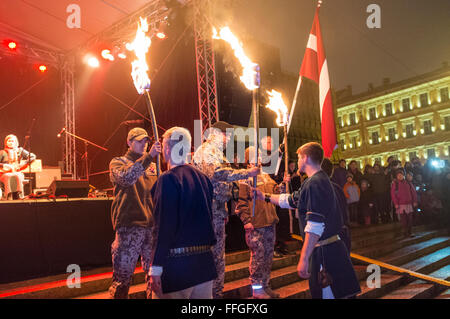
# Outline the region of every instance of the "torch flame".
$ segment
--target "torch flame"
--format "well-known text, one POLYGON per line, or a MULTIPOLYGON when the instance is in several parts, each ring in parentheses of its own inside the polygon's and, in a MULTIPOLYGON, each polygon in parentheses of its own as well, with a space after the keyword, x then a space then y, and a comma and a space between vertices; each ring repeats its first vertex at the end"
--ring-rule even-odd
POLYGON ((146 55, 148 51, 151 44, 151 39, 145 35, 149 30, 149 26, 146 19, 140 18, 140 25, 138 22, 138 27, 134 41, 131 43, 127 43, 126 48, 130 51, 134 51, 137 58, 138 59, 132 62, 132 70, 131 74, 136 88, 139 94, 144 94, 146 89, 147 91, 150 87, 150 80, 147 73, 149 69, 146 60, 146 55))
POLYGON ((282 94, 274 90, 270 91, 266 91, 269 96, 269 102, 266 106, 266 108, 268 108, 275 112, 277 114, 277 118, 276 122, 278 126, 282 126, 287 125, 288 119, 288 109, 282 98, 282 94))
POLYGON ((252 90, 256 89, 259 87, 256 83, 257 72, 256 69, 258 64, 254 63, 246 56, 241 44, 237 37, 232 33, 229 27, 221 28, 219 34, 215 28, 213 28, 213 39, 221 39, 229 43, 233 50, 236 57, 240 62, 243 68, 243 75, 239 78, 243 82, 247 89, 252 90))

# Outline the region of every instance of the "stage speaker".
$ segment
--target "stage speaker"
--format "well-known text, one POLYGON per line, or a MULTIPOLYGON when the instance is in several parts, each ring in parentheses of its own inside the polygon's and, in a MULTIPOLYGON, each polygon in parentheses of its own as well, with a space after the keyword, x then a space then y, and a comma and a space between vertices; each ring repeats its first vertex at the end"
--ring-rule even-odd
POLYGON ((89 181, 67 180, 54 180, 48 188, 47 191, 48 194, 53 195, 57 197, 62 195, 66 195, 70 198, 82 198, 88 196, 89 188, 89 181))

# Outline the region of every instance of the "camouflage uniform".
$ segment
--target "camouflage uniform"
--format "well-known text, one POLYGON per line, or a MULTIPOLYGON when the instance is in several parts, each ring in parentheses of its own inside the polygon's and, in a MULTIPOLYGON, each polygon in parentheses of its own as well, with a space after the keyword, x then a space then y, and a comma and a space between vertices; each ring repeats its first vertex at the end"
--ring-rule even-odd
POLYGON ((213 206, 213 225, 217 242, 213 249, 213 253, 216 265, 218 277, 213 284, 213 298, 217 299, 223 297, 223 293, 225 270, 225 225, 228 214, 226 203, 232 198, 232 182, 235 181, 249 178, 248 170, 233 170, 223 153, 222 148, 222 142, 218 136, 211 134, 209 138, 201 145, 195 153, 193 159, 194 165, 209 177, 214 187, 213 206))
POLYGON ((110 179, 114 186, 114 198, 112 206, 112 221, 115 232, 115 239, 111 246, 113 273, 112 283, 109 291, 112 298, 119 299, 128 299, 128 293, 137 261, 140 255, 147 286, 146 292, 147 298, 151 300, 151 293, 148 274, 153 252, 153 241, 155 229, 152 213, 153 207, 150 193, 150 189, 157 180, 155 163, 150 163, 151 158, 149 154, 142 156, 129 151, 125 156, 114 158, 110 164, 110 179))
POLYGON ((275 225, 260 228, 256 228, 252 230, 246 230, 245 236, 247 244, 251 252, 250 266, 249 268, 251 284, 254 285, 261 285, 265 288, 269 287, 269 283, 272 264, 275 240, 275 225))

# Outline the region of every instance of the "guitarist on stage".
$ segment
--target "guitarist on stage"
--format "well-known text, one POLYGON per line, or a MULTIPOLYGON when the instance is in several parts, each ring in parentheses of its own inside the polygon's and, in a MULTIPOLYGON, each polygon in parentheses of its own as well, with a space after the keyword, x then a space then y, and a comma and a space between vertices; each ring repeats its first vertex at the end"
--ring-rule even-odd
POLYGON ((21 171, 25 170, 33 160, 34 161, 36 158, 35 154, 29 152, 20 147, 17 137, 11 134, 5 138, 4 145, 4 150, 0 150, 0 184, 3 184, 4 190, 4 199, 13 199, 13 195, 16 193, 20 199, 24 197, 23 183, 24 179, 24 175, 21 171))

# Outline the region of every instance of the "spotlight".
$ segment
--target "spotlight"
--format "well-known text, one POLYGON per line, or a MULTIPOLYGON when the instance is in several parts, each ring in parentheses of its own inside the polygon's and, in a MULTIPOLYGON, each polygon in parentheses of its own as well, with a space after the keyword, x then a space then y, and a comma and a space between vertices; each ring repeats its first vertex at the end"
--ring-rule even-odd
POLYGON ((43 73, 47 71, 47 66, 42 64, 41 66, 40 64, 38 68, 41 73, 43 73))
POLYGON ((121 59, 126 59, 127 57, 125 53, 121 52, 120 54, 119 52, 117 56, 121 59))
POLYGON ((114 56, 112 55, 110 50, 108 49, 106 49, 102 51, 101 54, 103 58, 110 61, 114 61, 114 56))
POLYGON ((11 50, 13 50, 17 49, 17 43, 13 41, 10 41, 8 44, 8 48, 11 50))
POLYGON ((166 34, 163 32, 158 32, 156 33, 156 37, 158 37, 160 39, 164 39, 166 38, 166 34))
POLYGON ((96 57, 90 56, 92 57, 88 57, 87 62, 88 65, 93 68, 98 68, 100 64, 98 59, 96 57))

